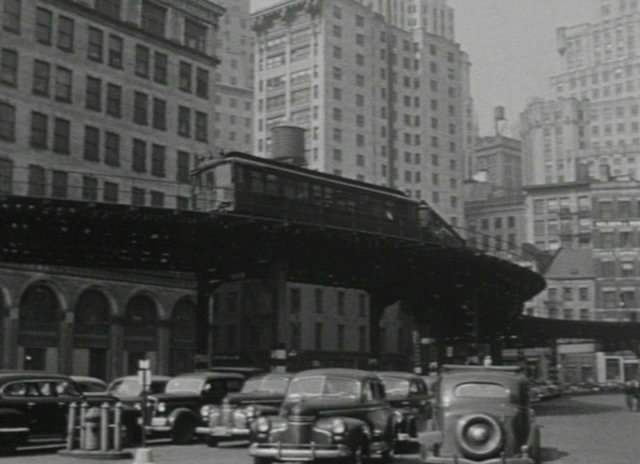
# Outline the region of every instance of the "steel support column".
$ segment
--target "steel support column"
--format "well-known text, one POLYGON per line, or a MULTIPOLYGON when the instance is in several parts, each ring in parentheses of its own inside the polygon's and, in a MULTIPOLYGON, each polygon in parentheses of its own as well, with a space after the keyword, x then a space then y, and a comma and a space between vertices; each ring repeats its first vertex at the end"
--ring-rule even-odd
POLYGON ((384 354, 381 349, 380 328, 380 322, 385 309, 388 305, 388 301, 383 293, 373 291, 370 292, 369 305, 369 339, 370 367, 375 368, 381 367, 381 356, 384 354))

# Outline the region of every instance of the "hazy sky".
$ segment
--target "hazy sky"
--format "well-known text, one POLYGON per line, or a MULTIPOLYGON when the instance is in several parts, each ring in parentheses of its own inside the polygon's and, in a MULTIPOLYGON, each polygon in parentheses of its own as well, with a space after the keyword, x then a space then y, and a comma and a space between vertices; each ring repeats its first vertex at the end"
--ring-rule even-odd
MULTIPOLYGON (((549 77, 562 71, 560 59, 556 51, 555 34, 557 26, 570 26, 590 21, 595 18, 597 0, 447 0, 455 10, 456 39, 469 55, 472 63, 471 74, 471 88, 479 121, 481 135, 493 134, 492 114, 494 105, 505 105, 509 126, 516 122, 528 99, 535 96, 550 97, 549 77)), ((253 11, 277 3, 282 0, 251 0, 253 11)))

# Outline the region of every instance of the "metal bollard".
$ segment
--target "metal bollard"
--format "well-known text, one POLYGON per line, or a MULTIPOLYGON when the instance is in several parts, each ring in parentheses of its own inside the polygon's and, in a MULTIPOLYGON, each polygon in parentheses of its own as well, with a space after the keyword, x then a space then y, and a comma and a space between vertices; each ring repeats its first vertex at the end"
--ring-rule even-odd
POLYGON ((85 431, 84 426, 86 415, 88 407, 88 403, 84 401, 81 405, 80 410, 79 433, 79 445, 80 449, 85 449, 86 443, 85 431))
POLYGON ((76 421, 77 409, 78 407, 76 402, 72 402, 69 406, 68 420, 67 427, 67 432, 66 449, 70 450, 74 449, 75 445, 76 421))
POLYGON ((97 450, 101 447, 99 442, 100 438, 99 431, 101 415, 100 408, 92 407, 86 413, 83 427, 85 431, 85 443, 84 450, 97 450))
POLYGON ((120 451, 122 448, 121 438, 122 406, 120 402, 115 403, 114 412, 113 435, 113 447, 115 451, 120 451))
POLYGON ((109 408, 109 404, 105 402, 101 404, 100 413, 100 451, 107 451, 109 448, 109 408))

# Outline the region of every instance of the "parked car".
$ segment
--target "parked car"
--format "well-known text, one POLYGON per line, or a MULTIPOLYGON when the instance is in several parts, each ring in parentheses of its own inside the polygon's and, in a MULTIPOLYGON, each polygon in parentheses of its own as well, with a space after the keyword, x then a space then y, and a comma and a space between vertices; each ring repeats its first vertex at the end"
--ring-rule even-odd
MULTIPOLYGON (((91 406, 99 406, 105 402, 116 402, 113 398, 107 395, 87 395, 82 393, 72 378, 68 376, 41 372, 15 371, 0 373, 0 448, 6 451, 25 444, 34 439, 43 438, 64 440, 67 433, 67 423, 70 404, 74 402, 79 404, 86 402, 91 406)), ((135 416, 123 413, 123 430, 135 426, 135 416)))
POLYGON ((102 380, 98 378, 86 376, 71 376, 72 379, 77 387, 81 393, 86 393, 90 394, 99 393, 101 394, 106 392, 107 388, 107 383, 102 380))
MULTIPOLYGON (((120 377, 113 380, 107 387, 107 392, 121 400, 127 402, 138 402, 142 394, 142 386, 137 375, 130 375, 128 376, 120 377)), ((152 375, 150 385, 150 393, 155 394, 163 392, 167 383, 171 377, 159 375, 152 375)))
POLYGON ((214 372, 231 372, 241 374, 246 378, 249 378, 258 375, 263 374, 267 372, 264 368, 255 367, 239 366, 220 366, 216 367, 212 367, 206 370, 214 372))
POLYGON ((380 372, 379 375, 383 382, 385 389, 386 396, 396 413, 396 425, 395 432, 397 451, 401 445, 417 442, 418 434, 425 431, 432 412, 428 388, 423 378, 415 374, 403 372, 380 372))
POLYGON ((278 414, 287 387, 293 375, 285 373, 270 373, 252 377, 246 380, 240 392, 228 394, 224 399, 221 407, 213 405, 206 405, 201 408, 202 421, 206 424, 196 428, 196 432, 205 436, 209 446, 216 446, 219 441, 239 438, 246 439, 249 435, 250 424, 258 417, 278 414))
POLYGON ((207 423, 202 421, 201 408, 206 405, 219 405, 227 394, 240 391, 245 379, 243 375, 236 373, 212 372, 202 371, 178 376, 170 379, 166 385, 164 393, 155 394, 149 397, 151 404, 151 416, 150 423, 147 428, 147 433, 157 436, 169 436, 175 444, 185 444, 191 442, 196 436, 196 428, 207 423))
POLYGON ((287 461, 333 460, 346 463, 361 463, 367 457, 382 457, 385 461, 393 457, 394 443, 395 414, 386 398, 382 381, 375 373, 352 369, 314 369, 297 373, 290 382, 279 415, 258 417, 251 425, 249 454, 253 457, 256 464, 287 461))
POLYGON ((480 462, 484 463, 535 464, 540 463, 540 431, 535 422, 535 415, 529 404, 529 382, 516 366, 470 366, 445 365, 438 381, 434 415, 429 429, 421 438, 420 454, 422 462, 438 464, 480 462))

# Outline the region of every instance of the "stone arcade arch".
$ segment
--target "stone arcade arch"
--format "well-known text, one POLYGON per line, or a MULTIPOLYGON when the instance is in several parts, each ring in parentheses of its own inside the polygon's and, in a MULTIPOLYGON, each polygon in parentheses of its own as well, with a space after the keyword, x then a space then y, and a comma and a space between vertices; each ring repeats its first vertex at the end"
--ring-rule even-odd
POLYGON ((138 363, 139 359, 151 359, 151 366, 157 366, 156 359, 158 347, 158 307, 156 303, 149 295, 143 294, 137 294, 128 301, 124 318, 124 339, 125 361, 125 371, 129 374, 137 373, 138 363))
POLYGON ((40 370, 57 371, 59 366, 59 344, 61 305, 59 298, 51 287, 42 283, 35 283, 28 287, 22 295, 19 303, 18 326, 18 368, 40 370))
POLYGON ((195 322, 196 312, 196 307, 191 298, 186 297, 179 300, 175 305, 173 309, 170 325, 170 343, 171 347, 170 352, 170 375, 176 375, 183 372, 188 372, 194 369, 195 342, 196 332, 195 322))
POLYGON ((76 302, 73 335, 73 360, 74 372, 101 378, 106 380, 109 376, 109 365, 111 342, 111 305, 106 295, 100 290, 92 288, 83 291, 76 302))

